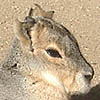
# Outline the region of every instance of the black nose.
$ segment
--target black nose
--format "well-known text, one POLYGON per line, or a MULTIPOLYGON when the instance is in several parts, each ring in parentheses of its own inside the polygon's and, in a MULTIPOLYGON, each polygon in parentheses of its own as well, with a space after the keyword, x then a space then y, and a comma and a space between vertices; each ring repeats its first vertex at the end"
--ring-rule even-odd
POLYGON ((92 75, 85 75, 84 77, 90 81, 92 79, 92 75))
POLYGON ((94 75, 94 71, 92 67, 90 67, 90 68, 84 75, 85 78, 90 81, 93 77, 94 75))

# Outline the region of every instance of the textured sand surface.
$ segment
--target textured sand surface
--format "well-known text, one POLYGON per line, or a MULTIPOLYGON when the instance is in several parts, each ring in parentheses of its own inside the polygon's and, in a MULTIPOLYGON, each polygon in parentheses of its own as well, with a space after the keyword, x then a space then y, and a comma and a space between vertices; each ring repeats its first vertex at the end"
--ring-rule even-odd
POLYGON ((93 88, 88 95, 85 96, 73 97, 74 100, 100 100, 100 0, 0 0, 0 62, 2 61, 7 53, 9 47, 14 36, 13 31, 13 22, 15 18, 17 18, 21 20, 26 16, 28 12, 30 7, 33 7, 34 9, 34 3, 36 3, 42 6, 46 10, 54 10, 55 12, 54 19, 58 22, 64 25, 67 29, 71 31, 71 32, 76 38, 77 39, 82 53, 87 60, 93 67, 95 71, 95 73, 94 77, 92 81, 92 86, 93 88))

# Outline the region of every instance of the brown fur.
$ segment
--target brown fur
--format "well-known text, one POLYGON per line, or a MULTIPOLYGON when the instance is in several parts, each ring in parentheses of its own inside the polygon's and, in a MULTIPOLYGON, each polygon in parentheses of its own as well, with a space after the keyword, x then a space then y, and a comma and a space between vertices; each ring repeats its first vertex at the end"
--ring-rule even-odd
POLYGON ((60 24, 55 22, 52 18, 53 16, 53 12, 48 12, 43 10, 39 5, 35 4, 36 6, 35 10, 32 11, 33 14, 29 14, 29 19, 26 19, 26 22, 21 22, 17 20, 15 21, 14 28, 14 32, 16 36, 16 39, 15 39, 10 52, 7 58, 2 64, 2 68, 4 69, 10 67, 15 63, 17 64, 16 67, 17 73, 20 73, 23 78, 22 85, 19 87, 24 87, 24 92, 28 95, 28 99, 26 98, 28 100, 69 100, 71 94, 87 93, 90 89, 90 82, 93 76, 93 70, 89 63, 86 60, 82 55, 79 49, 79 47, 77 41, 74 37, 65 27, 60 24), (46 50, 49 50, 47 49, 52 49, 57 51, 61 57, 53 57, 48 54, 46 50), (34 21, 33 23, 32 19, 33 17, 34 21), (34 13, 35 16, 33 16, 34 13))

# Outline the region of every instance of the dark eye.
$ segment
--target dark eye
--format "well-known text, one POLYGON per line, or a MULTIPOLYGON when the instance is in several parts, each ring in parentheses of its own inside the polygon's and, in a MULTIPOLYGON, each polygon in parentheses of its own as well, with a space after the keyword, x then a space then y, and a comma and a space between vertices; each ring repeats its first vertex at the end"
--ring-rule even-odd
POLYGON ((46 51, 49 56, 53 57, 62 58, 58 51, 53 49, 47 49, 46 51))

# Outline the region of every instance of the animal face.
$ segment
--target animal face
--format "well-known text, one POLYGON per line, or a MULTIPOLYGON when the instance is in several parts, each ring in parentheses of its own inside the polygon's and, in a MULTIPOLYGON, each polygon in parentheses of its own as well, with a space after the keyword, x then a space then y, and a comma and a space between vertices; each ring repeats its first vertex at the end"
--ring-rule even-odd
POLYGON ((79 47, 76 40, 73 36, 73 35, 69 33, 70 32, 61 25, 57 24, 52 20, 49 20, 45 18, 46 19, 39 18, 39 20, 36 25, 32 28, 31 33, 30 33, 32 38, 31 38, 33 45, 34 51, 34 55, 38 57, 43 65, 42 67, 46 70, 42 72, 43 77, 51 84, 57 86, 57 87, 62 89, 63 86, 63 89, 67 90, 67 92, 77 92, 79 91, 83 93, 88 92, 90 89, 90 80, 92 79, 93 75, 93 70, 91 67, 82 55, 79 49, 79 47))
POLYGON ((93 73, 93 69, 91 66, 82 55, 79 48, 77 41, 73 35, 63 26, 62 25, 55 22, 52 18, 52 17, 47 14, 49 16, 46 16, 46 11, 44 15, 45 16, 38 16, 33 19, 33 18, 26 19, 24 23, 20 22, 17 19, 15 22, 15 27, 14 31, 16 35, 23 45, 30 48, 30 45, 32 50, 31 56, 33 56, 36 61, 35 63, 38 63, 35 65, 34 63, 34 67, 37 67, 38 65, 38 72, 42 79, 44 81, 48 84, 54 86, 64 92, 71 93, 71 94, 80 93, 87 93, 90 89, 90 82, 93 77, 94 71, 93 73))

